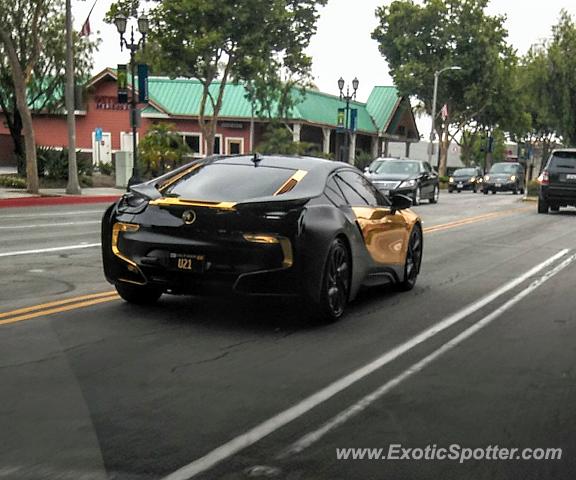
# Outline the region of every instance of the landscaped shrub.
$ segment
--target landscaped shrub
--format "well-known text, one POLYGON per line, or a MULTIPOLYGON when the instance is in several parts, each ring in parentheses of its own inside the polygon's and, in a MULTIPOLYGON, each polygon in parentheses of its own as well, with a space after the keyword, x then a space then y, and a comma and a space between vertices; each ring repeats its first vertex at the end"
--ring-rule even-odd
POLYGON ((21 177, 4 175, 0 177, 0 187, 15 188, 26 188, 26 179, 21 177))

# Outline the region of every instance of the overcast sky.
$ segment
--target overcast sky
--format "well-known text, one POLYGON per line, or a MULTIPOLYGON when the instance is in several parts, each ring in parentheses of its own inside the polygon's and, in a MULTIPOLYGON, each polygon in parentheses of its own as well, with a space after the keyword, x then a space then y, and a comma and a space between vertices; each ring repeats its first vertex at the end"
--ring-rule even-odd
MULTIPOLYGON (((313 73, 316 84, 322 92, 338 94, 337 81, 340 75, 349 83, 356 75, 360 81, 358 100, 365 101, 375 85, 392 85, 385 60, 379 54, 376 42, 369 37, 378 23, 374 14, 376 7, 390 3, 383 0, 329 0, 327 6, 321 9, 317 35, 312 40, 309 51, 313 59, 313 73)), ((506 14, 510 43, 523 55, 533 43, 550 36, 552 27, 557 21, 562 8, 576 16, 576 2, 572 0, 491 0, 489 7, 489 14, 506 14)), ((112 67, 119 63, 126 63, 129 57, 128 52, 119 52, 118 35, 114 26, 104 24, 102 19, 113 0, 98 0, 90 19, 92 32, 100 31, 100 36, 103 41, 99 51, 95 57, 95 73, 108 66, 112 67)), ((75 0, 73 4, 76 29, 80 29, 94 0, 81 1, 75 0)), ((429 129, 424 120, 419 120, 421 134, 429 129)))

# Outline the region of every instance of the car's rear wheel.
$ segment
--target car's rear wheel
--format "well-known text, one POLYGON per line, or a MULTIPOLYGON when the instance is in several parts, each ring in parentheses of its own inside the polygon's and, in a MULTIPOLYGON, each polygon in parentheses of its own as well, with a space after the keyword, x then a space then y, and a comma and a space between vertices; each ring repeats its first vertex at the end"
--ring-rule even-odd
POLYGON ((416 283, 420 268, 422 259, 423 245, 423 237, 421 227, 417 224, 413 229, 411 233, 408 245, 404 270, 404 277, 403 281, 399 283, 399 289, 406 291, 413 289, 416 283))
POLYGON ((496 190, 492 190, 492 194, 496 194, 496 190))
POLYGON ((115 284, 116 290, 122 299, 129 303, 141 305, 149 305, 154 303, 159 299, 163 292, 159 289, 147 286, 119 282, 115 284))
POLYGON ((342 238, 336 238, 332 243, 329 250, 323 276, 319 303, 314 305, 315 315, 318 320, 332 322, 337 320, 343 316, 349 298, 351 273, 351 261, 347 246, 342 238))
POLYGON ((488 194, 488 190, 484 189, 486 190, 483 190, 483 194, 486 195, 488 194))
POLYGON ((434 191, 432 196, 429 200, 430 204, 434 204, 438 203, 440 194, 440 190, 438 185, 437 184, 434 188, 434 191))
POLYGON ((549 210, 549 205, 545 200, 540 197, 539 196, 538 203, 538 213, 541 214, 547 214, 549 210))

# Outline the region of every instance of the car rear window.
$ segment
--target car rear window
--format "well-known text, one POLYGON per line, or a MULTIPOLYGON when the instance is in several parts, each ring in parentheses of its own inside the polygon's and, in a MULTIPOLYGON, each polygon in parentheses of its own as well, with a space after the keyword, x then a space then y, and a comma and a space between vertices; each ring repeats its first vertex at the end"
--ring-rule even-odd
POLYGON ((168 196, 176 196, 185 199, 209 202, 218 202, 227 201, 236 202, 259 197, 274 195, 292 176, 297 170, 274 167, 262 167, 258 166, 217 163, 209 164, 194 170, 188 175, 166 189, 163 193, 168 196))
POLYGON ((576 152, 555 152, 552 157, 550 161, 549 168, 560 170, 576 170, 576 152))

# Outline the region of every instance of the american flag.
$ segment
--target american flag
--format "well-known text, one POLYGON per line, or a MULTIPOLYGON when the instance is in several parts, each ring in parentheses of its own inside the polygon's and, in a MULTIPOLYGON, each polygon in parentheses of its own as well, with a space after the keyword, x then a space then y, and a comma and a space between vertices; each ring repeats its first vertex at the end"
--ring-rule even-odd
POLYGON ((90 16, 98 0, 95 0, 93 5, 89 12, 88 16, 81 29, 79 35, 82 36, 89 36, 91 33, 90 20, 90 16))
POLYGON ((447 104, 444 104, 440 112, 443 122, 444 121, 448 118, 448 108, 447 104))

